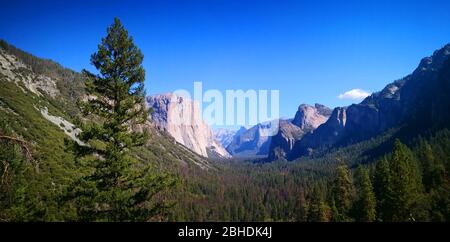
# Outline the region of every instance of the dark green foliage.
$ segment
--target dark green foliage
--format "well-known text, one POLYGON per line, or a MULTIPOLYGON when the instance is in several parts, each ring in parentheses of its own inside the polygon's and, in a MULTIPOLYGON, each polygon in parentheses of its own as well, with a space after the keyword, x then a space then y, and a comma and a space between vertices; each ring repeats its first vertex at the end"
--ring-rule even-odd
MULTIPOLYGON (((0 220, 9 221, 67 221, 80 220, 75 210, 72 202, 64 199, 64 195, 72 181, 85 174, 84 166, 79 165, 83 161, 75 162, 71 148, 73 144, 59 126, 51 123, 43 117, 40 110, 46 107, 51 115, 65 117, 70 121, 70 117, 66 117, 60 107, 49 101, 48 97, 35 95, 27 90, 20 82, 16 84, 6 80, 0 73, 0 82, 3 88, 0 88, 0 123, 5 124, 0 127, 0 132, 25 141, 30 145, 33 159, 38 165, 38 170, 34 169, 30 162, 24 159, 17 144, 4 141, 0 142, 0 151, 4 148, 4 157, 11 157, 6 160, 13 162, 15 166, 9 165, 10 175, 13 171, 18 174, 10 177, 15 177, 8 189, 17 193, 3 191, 0 203, 0 220), (8 150, 15 150, 14 154, 8 150), (24 177, 23 181, 20 177, 24 177)), ((180 160, 184 160, 188 167, 203 159, 188 150, 174 144, 173 140, 163 135, 153 132, 151 140, 142 147, 133 148, 133 153, 145 166, 153 166, 151 174, 165 176, 178 168, 180 160)), ((155 199, 162 201, 163 199, 171 203, 175 202, 163 194, 155 196, 155 199)), ((164 213, 168 213, 172 210, 165 210, 164 213)), ((166 217, 160 217, 159 219, 166 219, 166 217)))
POLYGON ((423 168, 423 181, 425 189, 429 191, 434 188, 441 185, 445 182, 445 169, 444 162, 440 159, 436 159, 434 155, 434 151, 432 149, 431 145, 426 141, 421 141, 418 150, 417 154, 423 168))
MULTIPOLYGON (((32 150, 32 160, 25 154, 21 144, 0 138, 0 164, 2 179, 0 186, 0 221, 109 221, 134 220, 211 221, 373 221, 375 215, 379 221, 450 221, 450 185, 448 172, 450 168, 450 134, 448 130, 429 129, 422 132, 422 137, 412 140, 418 134, 408 129, 406 145, 393 141, 401 128, 394 128, 372 139, 343 147, 320 151, 292 162, 279 161, 266 164, 237 161, 218 163, 205 159, 178 145, 168 136, 150 128, 151 139, 144 143, 145 134, 133 131, 142 130, 136 115, 144 118, 145 112, 133 105, 142 100, 143 87, 139 84, 143 73, 138 67, 122 75, 118 74, 123 63, 138 63, 142 56, 131 46, 129 58, 119 57, 117 62, 101 61, 106 57, 113 61, 114 46, 128 46, 129 41, 118 44, 111 39, 126 39, 123 31, 104 42, 91 60, 99 68, 100 76, 85 72, 89 80, 86 87, 93 96, 101 97, 82 107, 87 114, 76 124, 84 124, 82 137, 90 146, 81 148, 78 158, 72 152, 73 144, 59 127, 47 121, 39 111, 47 107, 50 114, 63 117, 72 122, 80 111, 73 101, 84 95, 82 75, 63 68, 54 62, 39 59, 0 41, 0 47, 29 65, 35 73, 49 76, 56 79, 61 95, 56 98, 34 95, 22 84, 8 81, 0 73, 0 133, 26 142, 32 150), (127 81, 115 82, 118 76, 139 80, 134 86, 127 81), (172 175, 179 177, 179 185, 170 190, 163 189, 173 183, 172 175), (121 126, 128 118, 133 129, 129 130, 121 126), (200 169, 195 163, 208 164, 209 169, 200 169), (174 205, 169 208, 163 204, 174 205)), ((436 118, 444 127, 448 125, 448 91, 438 94, 442 111, 436 118)), ((440 75, 443 87, 448 87, 448 74, 444 71, 440 75)), ((31 71, 21 68, 19 72, 31 71)))
POLYGON ((325 203, 324 196, 319 187, 314 187, 310 196, 310 202, 307 219, 308 222, 329 222, 331 219, 331 215, 332 211, 329 206, 325 203))
POLYGON ((359 166, 356 171, 355 176, 355 185, 357 193, 357 198, 354 204, 354 216, 357 221, 366 222, 371 222, 376 220, 376 200, 371 180, 370 179, 369 174, 366 168, 359 166))
POLYGON ((133 42, 119 20, 115 19, 113 25, 108 28, 107 35, 99 46, 98 51, 91 56, 91 62, 101 74, 97 75, 84 71, 86 78, 86 90, 89 97, 87 101, 80 103, 84 115, 98 121, 90 122, 83 126, 83 131, 80 137, 87 145, 79 147, 82 157, 81 161, 87 168, 86 175, 77 180, 69 193, 68 198, 73 197, 80 220, 93 221, 146 221, 161 215, 166 205, 154 199, 159 192, 171 185, 172 181, 165 176, 154 175, 150 166, 139 161, 132 153, 133 148, 144 145, 148 136, 146 132, 133 131, 138 125, 142 125, 147 120, 148 112, 145 106, 144 77, 144 70, 142 66, 143 55, 133 42))
POLYGON ((340 165, 336 171, 336 176, 333 182, 332 195, 333 209, 334 207, 333 220, 336 221, 347 221, 351 219, 348 216, 354 197, 354 189, 352 180, 349 169, 345 166, 340 165))
POLYGON ((412 152, 403 144, 396 139, 392 155, 380 161, 377 165, 375 180, 376 194, 379 200, 379 211, 380 218, 384 221, 410 221, 421 220, 428 215, 423 214, 426 210, 422 207, 427 205, 425 199, 424 201, 422 180, 420 168, 418 163, 412 152))
POLYGON ((429 218, 433 221, 449 221, 450 217, 450 208, 449 204, 450 200, 450 185, 448 173, 448 167, 450 159, 448 150, 450 149, 448 141, 450 132, 440 132, 428 141, 422 138, 419 139, 419 145, 415 152, 423 167, 422 178, 426 194, 424 196, 428 198, 429 204, 429 218))
POLYGON ((295 205, 295 220, 298 221, 306 221, 308 217, 308 205, 305 196, 305 192, 302 190, 301 189, 299 196, 295 205))
MULTIPOLYGON (((349 169, 342 165, 333 173, 333 160, 316 159, 293 162, 276 162, 268 164, 249 164, 240 162, 229 167, 225 166, 218 171, 205 171, 193 169, 197 172, 184 171, 180 195, 177 199, 178 203, 174 211, 178 215, 170 220, 193 221, 222 221, 228 218, 232 221, 262 221, 261 217, 256 215, 262 210, 258 204, 262 199, 267 221, 309 221, 313 222, 328 221, 398 221, 399 214, 411 214, 403 221, 447 221, 449 214, 449 192, 448 179, 446 171, 442 184, 425 193, 421 190, 420 167, 417 162, 419 158, 415 154, 420 151, 420 146, 413 146, 413 152, 398 141, 393 153, 387 155, 376 163, 358 167, 355 172, 352 184, 349 169), (409 195, 393 190, 393 176, 402 177, 398 173, 390 170, 398 170, 394 166, 394 156, 399 162, 406 157, 409 164, 408 169, 408 179, 404 176, 400 181, 412 181, 411 186, 419 189, 409 190, 409 195), (402 205, 395 201, 395 197, 415 197, 414 201, 410 200, 402 205), (344 201, 336 204, 335 200, 344 201)), ((434 137, 428 138, 433 156, 445 161, 444 167, 448 166, 448 149, 450 138, 450 131, 441 131, 434 137)), ((343 153, 335 153, 337 158, 343 153)))
POLYGON ((69 211, 64 208, 59 208, 57 202, 58 195, 64 186, 75 174, 73 167, 73 155, 65 149, 64 141, 67 136, 55 125, 47 121, 37 109, 46 106, 51 114, 60 114, 55 107, 45 99, 26 93, 17 85, 0 78, 3 88, 0 88, 0 123, 5 124, 0 127, 0 132, 25 141, 30 148, 34 162, 38 165, 38 169, 34 168, 29 161, 23 157, 22 152, 18 152, 18 144, 9 142, 0 144, 0 149, 10 150, 11 145, 17 151, 8 155, 15 164, 13 167, 17 173, 14 183, 20 187, 23 181, 23 189, 13 188, 22 195, 17 196, 23 203, 18 201, 3 203, 5 206, 0 211, 14 211, 9 213, 5 220, 20 221, 36 221, 61 220, 66 216, 71 216, 69 211), (21 181, 22 174, 25 179, 21 181))
POLYGON ((395 143, 394 150, 390 160, 390 166, 392 194, 391 200, 392 208, 392 221, 415 221, 418 215, 415 210, 421 197, 422 188, 421 179, 417 164, 410 150, 398 140, 395 143))
POLYGON ((389 163, 386 157, 377 162, 375 171, 374 184, 374 188, 375 194, 378 199, 377 205, 378 217, 383 221, 387 221, 392 218, 393 211, 392 202, 392 192, 393 194, 392 188, 391 175, 389 163))
POLYGON ((30 175, 33 175, 33 165, 28 153, 29 148, 27 143, 18 138, 16 138, 2 118, 0 120, 0 162, 1 160, 0 169, 0 221, 19 220, 25 220, 27 216, 27 199, 30 194, 27 188, 27 179, 31 179, 30 175))
MULTIPOLYGON (((222 221, 226 219, 233 221, 331 221, 333 206, 330 188, 334 178, 337 156, 349 165, 366 162, 369 169, 376 165, 368 158, 358 158, 366 145, 360 144, 331 152, 322 157, 306 158, 293 162, 277 162, 265 164, 256 164, 239 161, 228 164, 214 165, 210 170, 203 170, 192 164, 202 159, 188 150, 178 148, 171 139, 152 133, 152 137, 145 147, 135 147, 133 152, 140 161, 154 165, 158 172, 175 174, 180 177, 180 185, 173 190, 161 193, 158 197, 167 201, 176 202, 172 208, 163 212, 169 212, 168 219, 172 221, 222 221), (188 165, 180 167, 180 160, 185 161, 188 165), (303 209, 307 210, 306 219, 303 214, 303 209)), ((39 163, 39 173, 35 174, 34 169, 24 160, 21 151, 9 156, 24 162, 17 163, 18 174, 25 174, 26 179, 17 179, 18 183, 15 187, 26 185, 27 189, 12 189, 19 192, 13 200, 2 199, 2 219, 10 221, 64 221, 81 219, 74 210, 75 204, 65 201, 62 206, 55 202, 71 181, 85 174, 78 163, 74 163, 73 155, 64 143, 66 136, 59 127, 48 122, 34 107, 48 107, 51 114, 60 115, 58 109, 44 99, 25 93, 13 83, 2 81, 4 88, 0 89, 1 117, 7 125, 10 134, 32 143, 34 159, 39 163), (20 171, 23 167, 27 171, 20 171)), ((417 143, 411 141, 412 158, 422 164, 426 162, 438 168, 427 168, 423 164, 423 179, 426 200, 418 207, 423 211, 417 214, 429 213, 429 217, 414 218, 418 221, 450 221, 450 193, 448 178, 450 155, 450 132, 446 130, 420 139, 417 143), (427 157, 433 157, 432 162, 421 158, 426 156, 421 153, 426 142, 430 147, 427 157), (430 171, 442 169, 442 164, 445 169, 442 176, 434 177, 436 173, 430 171)), ((373 169, 373 184, 377 200, 377 217, 384 221, 390 221, 389 214, 383 218, 381 197, 388 197, 389 186, 377 184, 389 184, 390 176, 377 176, 380 164, 385 164, 384 174, 390 174, 389 167, 391 156, 386 154, 386 159, 376 163, 377 169, 373 169), (384 177, 385 182, 379 182, 379 177, 384 177)), ((357 220, 351 211, 346 217, 357 220)), ((3 142, 1 147, 9 148, 3 142)), ((354 180, 357 189, 357 176, 354 180)), ((356 198, 360 197, 357 191, 356 198)))

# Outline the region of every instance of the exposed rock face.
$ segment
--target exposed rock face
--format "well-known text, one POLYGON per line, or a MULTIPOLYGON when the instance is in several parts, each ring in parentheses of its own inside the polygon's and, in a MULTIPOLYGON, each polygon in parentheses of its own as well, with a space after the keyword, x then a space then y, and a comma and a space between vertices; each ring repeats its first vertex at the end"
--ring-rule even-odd
MULTIPOLYGON (((0 77, 4 77, 5 80, 13 82, 25 93, 30 94, 30 92, 39 96, 46 94, 53 98, 57 97, 60 93, 59 89, 57 88, 56 81, 48 76, 37 74, 33 72, 31 67, 25 64, 17 57, 8 53, 1 48, 0 49, 0 77)), ((56 125, 67 135, 73 140, 82 145, 86 145, 76 137, 82 131, 73 125, 73 124, 61 117, 53 116, 48 113, 47 107, 43 107, 40 111, 44 118, 56 125)), ((5 110, 13 114, 18 115, 12 110, 5 110)), ((34 107, 38 109, 40 108, 34 107)))
POLYGON ((445 80, 445 77, 439 77, 440 72, 443 67, 444 63, 450 55, 450 44, 434 52, 432 56, 422 59, 419 65, 413 73, 388 85, 381 91, 373 94, 365 99, 361 103, 343 107, 335 108, 331 116, 327 122, 317 128, 313 133, 305 135, 302 139, 296 142, 292 151, 288 155, 288 159, 294 159, 303 155, 307 155, 315 150, 361 141, 373 137, 390 128, 396 127, 401 124, 412 123, 416 126, 426 127, 438 123, 432 120, 433 114, 443 112, 434 110, 441 102, 432 102, 436 93, 440 93, 444 84, 440 84, 438 80, 445 80))
POLYGON ((223 147, 227 147, 232 141, 237 131, 229 129, 221 128, 213 130, 215 138, 219 143, 221 143, 223 147))
POLYGON ((296 140, 290 152, 288 152, 286 157, 289 159, 294 159, 302 155, 308 155, 313 151, 309 148, 316 144, 320 144, 326 147, 333 143, 342 136, 347 120, 347 108, 338 107, 334 109, 331 115, 327 121, 311 132, 306 134, 300 139, 296 140))
POLYGON ((274 160, 283 158, 291 151, 296 140, 300 139, 304 135, 304 131, 298 126, 294 124, 288 120, 280 120, 279 125, 279 130, 277 134, 273 136, 268 157, 269 160, 274 160))
POLYGON ((323 105, 319 104, 315 104, 315 106, 305 104, 299 105, 299 107, 294 119, 292 121, 288 120, 280 120, 278 133, 272 137, 268 159, 270 160, 274 160, 286 157, 288 153, 290 153, 296 141, 301 139, 304 135, 315 130, 319 126, 327 121, 331 113, 331 109, 323 105))
POLYGON ((45 109, 40 110, 44 118, 56 125, 62 130, 63 130, 65 134, 69 136, 69 137, 80 145, 84 146, 87 145, 76 137, 81 133, 81 129, 77 128, 76 127, 75 125, 61 117, 55 116, 52 115, 48 113, 48 108, 43 108, 45 109))
POLYGON ((290 120, 277 120, 279 128, 275 136, 267 136, 265 131, 269 129, 273 124, 270 122, 258 124, 248 129, 242 128, 236 133, 231 143, 227 147, 228 152, 235 157, 267 157, 272 160, 283 158, 291 151, 295 142, 301 138, 305 134, 317 128, 320 124, 324 123, 331 114, 331 110, 324 105, 316 104, 313 106, 305 104, 299 105, 299 107, 294 119, 290 120))
POLYGON ((260 123, 248 129, 242 127, 235 135, 232 142, 226 147, 227 151, 234 157, 266 157, 269 151, 272 136, 265 135, 269 132, 266 131, 271 128, 271 121, 266 123, 260 123))
POLYGON ((215 140, 213 132, 210 126, 203 121, 200 115, 199 105, 195 101, 170 93, 166 94, 146 97, 147 105, 154 110, 153 111, 150 116, 152 122, 158 129, 163 130, 170 134, 177 142, 185 146, 196 153, 205 157, 216 158, 229 158, 230 156, 228 152, 224 149, 220 143, 215 140))
MULTIPOLYGON (((16 56, 8 54, 4 50, 0 48, 0 73, 8 80, 16 83, 19 87, 23 86, 35 94, 40 95, 46 94, 52 97, 56 97, 60 93, 56 85, 56 81, 49 77, 42 75, 35 74, 30 67, 21 62, 16 56)), ((22 88, 25 93, 27 91, 22 88)))
POLYGON ((297 126, 306 131, 309 131, 315 129, 326 121, 331 114, 332 110, 325 106, 320 104, 316 104, 313 106, 306 104, 301 104, 299 107, 294 119, 292 121, 293 124, 297 126))

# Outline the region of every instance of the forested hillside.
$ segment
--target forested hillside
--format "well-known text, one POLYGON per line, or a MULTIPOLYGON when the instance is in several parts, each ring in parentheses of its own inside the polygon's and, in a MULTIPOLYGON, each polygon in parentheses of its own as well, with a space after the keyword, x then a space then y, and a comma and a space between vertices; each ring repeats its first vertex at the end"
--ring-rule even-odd
POLYGON ((412 113, 408 122, 403 122, 367 139, 340 146, 317 149, 311 156, 303 156, 291 161, 276 161, 268 163, 237 160, 214 160, 202 157, 179 144, 165 132, 157 130, 146 118, 149 112, 143 109, 143 82, 142 55, 120 22, 116 20, 99 46, 99 50, 91 56, 91 61, 101 74, 73 72, 52 61, 40 59, 1 41, 0 98, 0 221, 312 221, 450 221, 450 138, 448 109, 449 105, 450 61, 446 61, 437 73, 435 95, 428 92, 416 101, 421 104, 412 113), (437 125, 427 126, 430 121, 437 125))

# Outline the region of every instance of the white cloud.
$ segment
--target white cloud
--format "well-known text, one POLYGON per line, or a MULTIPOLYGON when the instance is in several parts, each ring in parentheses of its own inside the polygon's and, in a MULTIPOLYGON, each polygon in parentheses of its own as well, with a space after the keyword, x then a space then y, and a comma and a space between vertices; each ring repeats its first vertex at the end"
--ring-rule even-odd
POLYGON ((348 91, 344 93, 343 93, 338 96, 339 99, 344 99, 359 100, 363 99, 370 95, 372 93, 363 90, 361 89, 353 89, 348 91))

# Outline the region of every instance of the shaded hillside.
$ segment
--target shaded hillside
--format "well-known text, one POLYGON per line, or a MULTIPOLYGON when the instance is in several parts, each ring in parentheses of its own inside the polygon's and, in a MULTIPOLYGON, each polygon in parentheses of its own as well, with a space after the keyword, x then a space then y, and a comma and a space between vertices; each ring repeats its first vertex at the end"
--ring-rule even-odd
POLYGON ((329 120, 310 134, 305 135, 302 139, 296 142, 292 151, 287 155, 288 159, 295 159, 301 156, 310 154, 317 150, 343 146, 371 138, 389 129, 406 125, 410 129, 404 133, 417 135, 420 130, 431 128, 438 123, 446 123, 444 107, 448 107, 445 94, 436 95, 449 86, 441 80, 448 80, 445 62, 450 54, 450 44, 446 46, 434 52, 432 56, 423 59, 415 71, 406 77, 388 85, 381 91, 373 94, 360 103, 345 107, 335 108, 329 120), (437 96, 441 97, 442 101, 434 101, 437 96), (435 118, 440 117, 440 121, 435 118))
MULTIPOLYGON (((6 160, 18 158, 22 168, 15 167, 11 164, 2 165, 2 174, 21 171, 7 187, 1 187, 11 192, 3 194, 10 203, 1 205, 5 210, 0 213, 0 217, 5 219, 12 218, 22 221, 31 220, 72 220, 73 212, 70 206, 58 204, 59 197, 69 183, 84 172, 80 166, 71 148, 75 141, 72 133, 76 128, 78 109, 75 101, 83 94, 82 90, 74 91, 83 86, 75 83, 81 75, 61 67, 53 62, 39 59, 9 46, 9 52, 0 47, 1 62, 0 73, 0 82, 3 87, 0 91, 0 135, 22 140, 27 146, 31 152, 33 162, 26 162, 16 150, 18 146, 9 144, 9 139, 1 139, 0 146, 4 151, 12 149, 13 153, 4 153, 6 160), (29 60, 41 74, 35 73, 33 68, 22 61, 22 57, 29 60), (67 90, 57 84, 67 82, 67 90), (16 57, 12 52, 17 52, 21 57, 16 57), (73 90, 72 96, 66 94, 73 90), (68 77, 64 75, 71 73, 68 77), (45 69, 48 64, 49 69, 45 69)), ((174 173, 177 169, 186 169, 193 166, 205 169, 214 169, 211 161, 204 158, 177 144, 168 134, 152 129, 150 123, 143 127, 151 132, 151 138, 145 146, 133 152, 143 162, 150 162, 154 164, 155 171, 174 173)))

